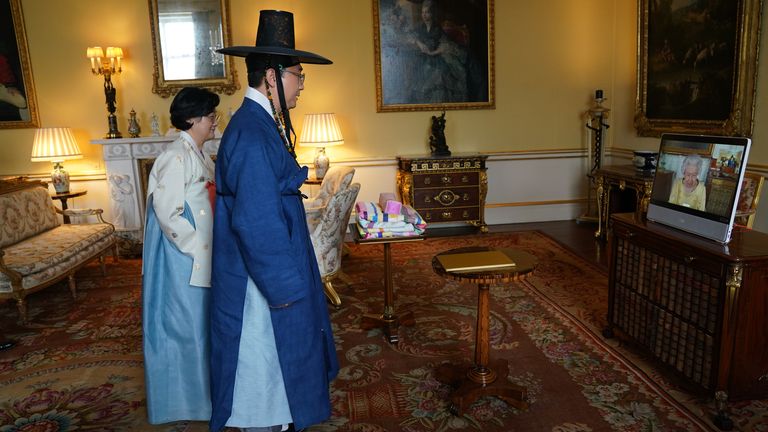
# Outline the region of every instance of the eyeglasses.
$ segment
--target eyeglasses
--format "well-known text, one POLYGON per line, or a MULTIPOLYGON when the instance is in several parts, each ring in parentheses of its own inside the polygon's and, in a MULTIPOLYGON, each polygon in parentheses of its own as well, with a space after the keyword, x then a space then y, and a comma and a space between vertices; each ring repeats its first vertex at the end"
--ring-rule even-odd
POLYGON ((283 72, 286 72, 291 74, 295 76, 300 79, 299 80, 300 84, 303 84, 305 80, 306 76, 306 74, 304 73, 298 73, 290 70, 284 69, 283 68, 283 72))
POLYGON ((220 115, 216 112, 215 111, 203 117, 207 117, 212 123, 218 123, 218 122, 220 119, 220 115))

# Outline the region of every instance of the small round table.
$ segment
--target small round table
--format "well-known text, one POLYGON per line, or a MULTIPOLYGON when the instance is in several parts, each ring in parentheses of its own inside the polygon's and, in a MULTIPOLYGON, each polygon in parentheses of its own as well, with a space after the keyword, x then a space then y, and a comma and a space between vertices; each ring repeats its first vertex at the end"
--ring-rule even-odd
POLYGON ((489 289, 491 285, 521 280, 533 272, 537 264, 537 258, 528 253, 512 249, 497 249, 483 246, 453 249, 436 255, 432 261, 433 270, 439 275, 466 282, 479 284, 474 364, 443 364, 436 369, 436 379, 453 387, 455 391, 451 392, 452 411, 460 415, 475 401, 482 396, 495 396, 520 409, 527 409, 527 388, 512 383, 507 380, 509 372, 507 359, 497 359, 492 362, 489 361, 490 346, 489 331, 489 289), (495 268, 457 272, 446 270, 438 258, 442 255, 484 251, 500 250, 515 262, 515 267, 495 268))
MULTIPOLYGON (((54 200, 61 200, 62 210, 63 211, 68 209, 67 200, 71 198, 79 197, 87 194, 87 190, 81 190, 77 191, 72 191, 61 193, 57 193, 50 196, 54 200)), ((70 220, 69 216, 63 215, 63 221, 65 224, 69 224, 70 220)))
POLYGON ((407 326, 415 325, 415 320, 411 311, 403 312, 398 316, 395 311, 394 299, 395 297, 392 270, 391 244, 418 241, 425 239, 423 235, 408 237, 395 237, 362 239, 358 230, 356 224, 350 224, 350 229, 353 234, 354 241, 358 244, 383 244, 384 254, 384 305, 382 314, 373 314, 367 313, 362 316, 361 323, 361 328, 368 330, 373 328, 382 327, 385 335, 390 344, 395 344, 399 343, 399 329, 400 325, 407 326))

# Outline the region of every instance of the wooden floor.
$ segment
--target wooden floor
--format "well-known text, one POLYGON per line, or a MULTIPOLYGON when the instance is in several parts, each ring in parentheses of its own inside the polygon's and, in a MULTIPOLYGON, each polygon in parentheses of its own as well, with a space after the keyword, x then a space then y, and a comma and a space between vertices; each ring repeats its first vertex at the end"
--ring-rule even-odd
MULTIPOLYGON (((505 232, 537 230, 551 237, 570 249, 581 257, 598 265, 608 271, 608 256, 605 242, 596 240, 594 234, 597 228, 596 223, 570 221, 557 221, 513 224, 495 225, 489 225, 489 232, 505 232)), ((428 235, 453 235, 465 232, 472 232, 473 228, 442 228, 428 231, 428 235)))

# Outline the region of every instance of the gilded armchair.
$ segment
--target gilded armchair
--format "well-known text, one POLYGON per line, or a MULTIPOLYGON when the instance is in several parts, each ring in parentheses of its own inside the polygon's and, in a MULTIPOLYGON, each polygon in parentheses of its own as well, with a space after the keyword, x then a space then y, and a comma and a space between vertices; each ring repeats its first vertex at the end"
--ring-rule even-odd
POLYGON ((360 189, 360 183, 354 183, 332 195, 325 206, 307 210, 308 221, 311 218, 316 221, 315 225, 310 227, 310 234, 324 286, 325 294, 334 306, 339 307, 341 303, 341 299, 334 288, 332 282, 335 278, 343 278, 341 267, 342 254, 346 230, 354 204, 360 189))
POLYGON ((322 213, 322 209, 327 205, 331 197, 339 191, 348 188, 352 180, 355 173, 355 169, 347 166, 332 165, 323 179, 318 192, 305 202, 305 206, 307 213, 307 224, 311 233, 319 221, 319 217, 322 213))

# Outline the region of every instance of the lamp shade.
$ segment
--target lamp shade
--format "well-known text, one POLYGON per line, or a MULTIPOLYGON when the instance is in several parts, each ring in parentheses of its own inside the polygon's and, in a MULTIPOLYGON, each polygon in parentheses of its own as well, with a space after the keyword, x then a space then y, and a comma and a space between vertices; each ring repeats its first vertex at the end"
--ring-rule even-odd
POLYGON ((122 58, 123 56, 123 52, 121 48, 119 47, 107 47, 106 52, 106 57, 109 58, 122 58))
POLYGON ((305 117, 299 141, 299 145, 307 147, 326 147, 344 144, 344 140, 337 120, 334 113, 319 113, 317 114, 306 114, 305 117))
POLYGON ((41 128, 36 130, 34 137, 31 161, 35 162, 44 161, 60 162, 65 160, 82 158, 82 154, 70 128, 57 127, 53 128, 41 128))
POLYGON ((104 53, 102 47, 97 46, 95 47, 88 47, 87 50, 87 57, 90 58, 102 58, 104 57, 104 53))

